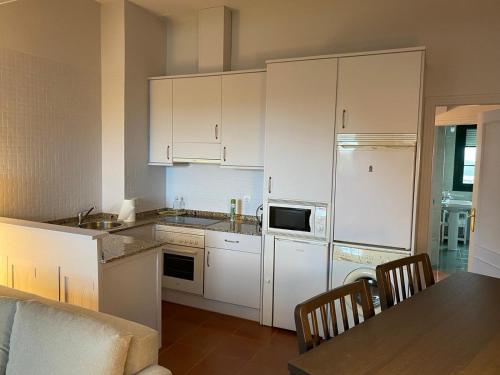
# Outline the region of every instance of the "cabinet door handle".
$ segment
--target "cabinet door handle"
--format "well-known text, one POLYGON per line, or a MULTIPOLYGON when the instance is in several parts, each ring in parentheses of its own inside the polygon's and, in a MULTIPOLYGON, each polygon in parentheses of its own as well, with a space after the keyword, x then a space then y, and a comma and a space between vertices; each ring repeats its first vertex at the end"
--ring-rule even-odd
POLYGON ((223 161, 226 162, 226 150, 227 150, 226 146, 224 146, 223 151, 223 161))
POLYGON ((236 243, 236 244, 240 242, 236 240, 229 240, 225 239, 224 241, 228 243, 236 243))
POLYGON ((219 136, 218 128, 218 124, 216 124, 215 127, 215 139, 218 140, 219 136))
POLYGON ((207 267, 210 267, 210 251, 208 251, 207 256, 207 267))
POLYGON ((168 145, 167 148, 167 160, 170 160, 170 145, 168 145))
POLYGON ((271 194, 272 177, 269 177, 268 180, 268 193, 271 194))
POLYGON ((345 126, 345 121, 346 113, 346 109, 343 109, 342 114, 342 127, 344 130, 345 126))

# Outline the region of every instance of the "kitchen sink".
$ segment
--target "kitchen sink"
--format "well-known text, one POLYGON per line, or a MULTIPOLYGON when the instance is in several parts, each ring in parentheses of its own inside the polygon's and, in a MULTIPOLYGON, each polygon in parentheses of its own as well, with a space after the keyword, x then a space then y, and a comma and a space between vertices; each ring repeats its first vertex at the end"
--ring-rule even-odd
POLYGON ((123 225, 122 223, 114 221, 96 221, 94 222, 90 222, 84 223, 79 225, 80 228, 88 229, 101 230, 108 230, 112 229, 117 228, 123 225))

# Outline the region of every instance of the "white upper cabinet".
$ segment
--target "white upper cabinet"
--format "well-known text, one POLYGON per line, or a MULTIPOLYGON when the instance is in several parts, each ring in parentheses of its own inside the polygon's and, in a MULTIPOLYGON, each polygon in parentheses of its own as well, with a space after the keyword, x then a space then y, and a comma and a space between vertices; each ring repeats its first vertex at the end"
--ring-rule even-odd
POLYGON ((174 149, 174 159, 220 159, 220 147, 222 127, 221 122, 221 76, 204 76, 200 77, 179 78, 173 80, 173 127, 174 149))
POLYGON ((331 201, 334 141, 337 65, 337 58, 276 63, 268 64, 267 87, 266 137, 265 194, 267 198, 287 199, 326 203, 331 201))
POLYGON ((221 164, 224 166, 264 168, 264 141, 266 77, 266 72, 222 75, 222 122, 223 128, 222 137, 221 164))
POLYGON ((173 156, 172 151, 172 132, 173 128, 172 123, 172 79, 164 79, 160 80, 150 80, 150 136, 149 163, 152 165, 172 165, 173 156))
POLYGON ((337 108, 336 121, 338 133, 417 133, 420 109, 423 51, 415 51, 361 56, 345 57, 339 59, 337 108))

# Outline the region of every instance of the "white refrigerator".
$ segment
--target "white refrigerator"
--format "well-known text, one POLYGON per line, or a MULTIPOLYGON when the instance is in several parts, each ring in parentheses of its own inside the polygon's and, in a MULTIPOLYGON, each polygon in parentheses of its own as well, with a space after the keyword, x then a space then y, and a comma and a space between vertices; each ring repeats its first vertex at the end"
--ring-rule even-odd
POLYGON ((414 214, 414 201, 416 142, 416 134, 406 134, 404 135, 340 135, 337 143, 334 210, 333 221, 335 242, 363 244, 411 251, 414 214))

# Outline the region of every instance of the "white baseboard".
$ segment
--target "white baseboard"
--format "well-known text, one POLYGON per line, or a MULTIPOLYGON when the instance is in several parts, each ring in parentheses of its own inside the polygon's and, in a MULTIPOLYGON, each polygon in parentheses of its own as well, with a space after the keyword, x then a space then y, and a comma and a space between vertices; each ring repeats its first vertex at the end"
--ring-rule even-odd
POLYGON ((162 300, 183 305, 233 316, 241 318, 259 322, 260 318, 260 310, 247 307, 211 300, 207 299, 202 296, 181 292, 166 288, 162 288, 162 300))

